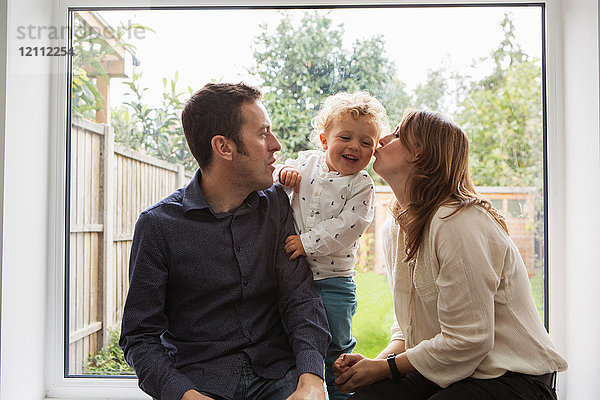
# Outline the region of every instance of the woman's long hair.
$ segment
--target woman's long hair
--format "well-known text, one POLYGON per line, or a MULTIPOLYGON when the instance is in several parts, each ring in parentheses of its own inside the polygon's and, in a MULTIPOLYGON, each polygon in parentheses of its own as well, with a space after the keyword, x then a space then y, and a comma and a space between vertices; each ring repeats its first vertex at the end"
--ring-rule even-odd
POLYGON ((469 154, 469 144, 467 136, 459 126, 439 113, 423 110, 407 110, 399 127, 399 139, 405 147, 414 154, 418 155, 413 163, 413 168, 409 175, 406 190, 407 206, 403 207, 396 201, 392 209, 394 217, 405 233, 406 251, 405 263, 415 258, 423 238, 425 229, 440 206, 448 204, 457 204, 456 210, 444 218, 448 217, 468 206, 475 205, 483 207, 508 234, 508 230, 504 219, 492 205, 490 201, 482 197, 476 192, 470 175, 468 162, 469 154))

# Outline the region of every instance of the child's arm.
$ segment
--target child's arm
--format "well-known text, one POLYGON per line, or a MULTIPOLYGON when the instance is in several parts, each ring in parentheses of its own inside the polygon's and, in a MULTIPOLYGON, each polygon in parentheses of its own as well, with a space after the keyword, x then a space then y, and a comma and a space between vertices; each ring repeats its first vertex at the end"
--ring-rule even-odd
POLYGON ((352 252, 351 247, 366 230, 372 221, 374 216, 374 188, 372 179, 365 173, 361 172, 360 178, 354 184, 351 190, 350 197, 346 200, 346 204, 338 216, 323 221, 300 235, 300 237, 304 250, 307 256, 313 255, 324 256, 343 249, 348 249, 348 255, 352 252))
POLYGON ((286 238, 284 248, 287 254, 292 253, 289 257, 290 261, 294 259, 301 255, 306 256, 302 242, 299 235, 291 235, 286 238))

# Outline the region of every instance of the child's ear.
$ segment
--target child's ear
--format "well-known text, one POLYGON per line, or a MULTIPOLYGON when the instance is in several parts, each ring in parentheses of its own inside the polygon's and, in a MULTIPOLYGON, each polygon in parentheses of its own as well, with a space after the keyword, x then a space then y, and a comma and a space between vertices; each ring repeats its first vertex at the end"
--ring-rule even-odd
POLYGON ((319 138, 320 138, 321 143, 324 150, 327 150, 327 139, 325 134, 320 134, 319 138))
POLYGON ((232 142, 222 135, 215 135, 211 140, 211 146, 216 157, 224 159, 228 161, 231 161, 233 157, 233 153, 232 142))

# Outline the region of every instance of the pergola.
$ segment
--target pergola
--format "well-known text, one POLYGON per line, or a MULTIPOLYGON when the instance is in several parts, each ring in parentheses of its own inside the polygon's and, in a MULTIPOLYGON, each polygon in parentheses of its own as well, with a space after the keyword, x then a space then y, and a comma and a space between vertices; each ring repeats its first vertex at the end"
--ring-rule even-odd
POLYGON ((111 119, 110 88, 110 78, 126 78, 130 76, 132 68, 136 59, 132 51, 122 45, 117 36, 114 29, 99 15, 92 11, 79 11, 74 14, 88 29, 98 32, 102 32, 101 38, 105 43, 113 49, 113 53, 105 56, 100 62, 109 78, 107 82, 103 75, 97 73, 96 69, 90 65, 85 66, 84 68, 89 77, 95 77, 97 90, 101 93, 103 100, 102 108, 96 111, 95 122, 110 125, 111 119))

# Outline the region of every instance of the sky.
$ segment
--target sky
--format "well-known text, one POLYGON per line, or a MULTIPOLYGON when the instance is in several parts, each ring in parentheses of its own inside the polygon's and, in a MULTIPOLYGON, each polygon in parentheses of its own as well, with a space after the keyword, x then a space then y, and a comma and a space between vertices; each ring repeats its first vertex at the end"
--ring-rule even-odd
MULTIPOLYGON (((349 48, 356 39, 370 38, 376 35, 383 35, 386 45, 386 55, 395 63, 399 77, 411 91, 426 78, 427 70, 436 69, 443 65, 477 76, 484 76, 488 68, 470 69, 473 60, 488 56, 504 37, 499 23, 507 11, 512 13, 518 41, 526 53, 537 58, 541 58, 541 7, 452 7, 398 8, 320 10, 328 13, 334 24, 345 24, 344 47, 349 48)), ((266 23, 271 30, 275 28, 281 16, 278 10, 188 10, 155 10, 103 11, 99 14, 113 26, 130 21, 151 27, 155 32, 145 32, 136 39, 132 34, 127 40, 136 46, 135 55, 140 61, 144 86, 149 88, 147 99, 151 105, 159 105, 162 89, 162 78, 172 78, 177 70, 182 91, 189 85, 196 91, 208 81, 260 83, 246 73, 246 67, 255 64, 252 55, 253 41, 260 31, 259 24, 266 23)), ((112 105, 122 100, 126 87, 117 78, 111 82, 112 105)), ((303 10, 287 10, 294 15, 301 17, 303 10)))

